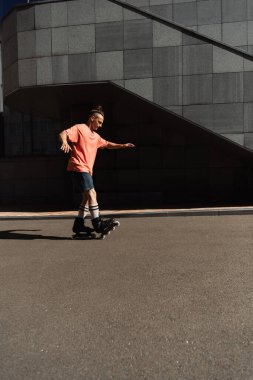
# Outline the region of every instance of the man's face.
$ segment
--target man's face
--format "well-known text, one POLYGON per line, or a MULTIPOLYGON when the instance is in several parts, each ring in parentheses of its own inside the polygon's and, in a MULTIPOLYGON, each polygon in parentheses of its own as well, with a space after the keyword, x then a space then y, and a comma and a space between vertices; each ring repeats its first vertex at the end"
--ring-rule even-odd
POLYGON ((96 131, 97 130, 101 127, 102 127, 102 125, 104 120, 103 116, 99 114, 96 114, 91 117, 91 122, 92 130, 96 131))

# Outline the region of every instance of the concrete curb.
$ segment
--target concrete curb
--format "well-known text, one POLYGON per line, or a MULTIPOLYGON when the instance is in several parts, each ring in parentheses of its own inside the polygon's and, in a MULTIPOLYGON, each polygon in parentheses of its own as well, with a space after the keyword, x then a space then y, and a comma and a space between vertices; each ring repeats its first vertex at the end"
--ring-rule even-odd
MULTIPOLYGON (((118 211, 101 211, 102 218, 103 217, 128 218, 155 217, 176 217, 199 216, 213 216, 236 215, 253 215, 253 207, 226 207, 222 208, 206 208, 186 209, 152 210, 140 210, 118 211)), ((55 212, 49 213, 39 213, 34 212, 28 213, 6 213, 0 213, 0 221, 17 220, 39 220, 62 219, 72 219, 76 217, 76 212, 63 212, 59 213, 55 212)))

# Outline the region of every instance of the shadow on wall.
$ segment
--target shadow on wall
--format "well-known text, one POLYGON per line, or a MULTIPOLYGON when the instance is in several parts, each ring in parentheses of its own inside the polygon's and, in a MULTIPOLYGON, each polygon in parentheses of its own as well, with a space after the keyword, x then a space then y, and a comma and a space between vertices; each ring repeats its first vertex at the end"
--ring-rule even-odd
MULTIPOLYGON (((104 83, 78 86, 63 86, 26 89, 15 95, 16 104, 22 105, 22 98, 36 110, 36 101, 42 102, 46 106, 47 116, 56 116, 62 125, 69 126, 75 122, 86 122, 88 108, 95 104, 102 104, 105 110, 105 121, 100 133, 107 140, 120 143, 131 142, 136 145, 136 149, 122 150, 99 150, 94 172, 94 181, 101 208, 170 207, 182 205, 248 204, 252 202, 253 186, 252 175, 253 163, 253 154, 244 148, 201 127, 169 111, 140 98, 115 85, 104 83), (60 92, 59 103, 51 107, 50 98, 58 98, 54 91, 60 92)), ((29 202, 43 198, 51 203, 68 202, 72 205, 71 186, 66 171, 66 157, 59 151, 59 156, 36 159, 30 159, 31 166, 27 171, 27 164, 23 163, 23 169, 18 169, 18 179, 14 174, 14 165, 21 166, 22 160, 18 160, 5 172, 0 192, 10 195, 16 189, 11 198, 17 202, 21 202, 25 199, 29 202), (45 174, 35 179, 38 172, 45 174), (36 163, 43 169, 38 170, 36 163), (7 186, 9 180, 12 186, 7 186)), ((80 202, 80 194, 74 194, 73 208, 80 202)))
MULTIPOLYGON (((251 204, 253 185, 252 177, 253 171, 253 154, 238 145, 231 142, 172 113, 117 88, 113 99, 102 100, 105 110, 105 122, 100 134, 107 140, 120 143, 131 142, 137 146, 134 150, 99 150, 94 173, 95 186, 99 195, 99 201, 103 207, 150 207, 171 207, 179 205, 251 204)), ((80 196, 76 195, 76 205, 80 200, 80 196)))

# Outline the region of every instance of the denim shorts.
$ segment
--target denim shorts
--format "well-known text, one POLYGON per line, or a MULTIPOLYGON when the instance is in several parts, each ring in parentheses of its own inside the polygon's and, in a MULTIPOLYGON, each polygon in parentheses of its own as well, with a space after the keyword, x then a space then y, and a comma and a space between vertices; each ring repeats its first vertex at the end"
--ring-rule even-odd
POLYGON ((85 172, 70 172, 71 177, 72 181, 73 187, 74 192, 78 193, 82 193, 89 190, 93 189, 94 187, 92 176, 89 173, 85 172))

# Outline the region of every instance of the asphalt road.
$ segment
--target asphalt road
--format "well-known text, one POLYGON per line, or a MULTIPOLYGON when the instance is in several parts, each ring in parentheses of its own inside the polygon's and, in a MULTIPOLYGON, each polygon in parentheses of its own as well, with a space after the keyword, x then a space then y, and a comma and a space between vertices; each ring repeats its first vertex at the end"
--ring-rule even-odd
POLYGON ((121 227, 104 240, 82 241, 70 240, 72 220, 2 221, 0 235, 0 380, 9 380, 149 379, 184 380, 253 380, 253 220, 252 216, 199 216, 195 217, 131 218, 121 220, 121 227))

